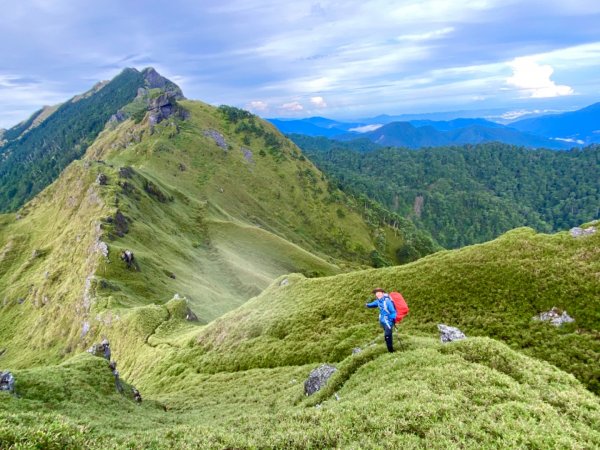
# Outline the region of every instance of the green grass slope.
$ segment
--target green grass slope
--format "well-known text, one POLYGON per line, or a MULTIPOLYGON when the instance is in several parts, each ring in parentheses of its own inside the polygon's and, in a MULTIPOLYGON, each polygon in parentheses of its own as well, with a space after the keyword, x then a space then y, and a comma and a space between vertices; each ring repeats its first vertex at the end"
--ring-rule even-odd
POLYGON ((554 235, 536 234, 532 229, 516 229, 489 243, 435 254, 405 266, 356 272, 318 279, 309 279, 296 275, 279 279, 259 296, 213 322, 200 331, 194 342, 178 351, 165 355, 164 365, 155 366, 158 372, 183 361, 201 372, 231 371, 343 360, 354 347, 362 346, 379 335, 376 313, 363 307, 374 286, 402 290, 412 311, 401 327, 404 334, 436 334, 438 322, 458 326, 468 335, 490 336, 504 341, 514 348, 551 363, 574 375, 597 394, 599 388, 600 322, 599 308, 600 286, 598 282, 600 235, 575 239, 565 232, 554 235), (577 321, 559 328, 533 320, 533 316, 554 306, 566 310, 577 321))
POLYGON ((402 352, 388 355, 381 344, 342 360, 326 388, 308 399, 303 396, 303 381, 315 365, 291 366, 204 375, 178 369, 164 373, 160 392, 148 397, 140 404, 134 404, 128 395, 121 396, 116 393, 106 361, 86 355, 53 367, 15 372, 17 398, 0 391, 0 447, 7 448, 396 448, 594 448, 600 445, 600 402, 571 376, 546 363, 524 356, 495 341, 485 338, 476 338, 443 346, 431 338, 406 338, 402 352))
POLYGON ((404 238, 401 230, 366 222, 350 199, 328 184, 321 173, 287 140, 270 125, 253 116, 232 122, 224 110, 198 102, 182 101, 189 115, 187 120, 171 118, 151 127, 146 119, 111 123, 90 147, 83 160, 72 163, 59 179, 13 215, 0 215, 0 337, 1 360, 20 368, 48 362, 57 362, 73 352, 87 347, 138 306, 164 304, 174 297, 182 297, 204 324, 235 308, 262 291, 279 275, 296 271, 310 277, 335 274, 370 264, 374 252, 392 261, 404 238), (129 268, 119 257, 125 249, 135 254, 135 263, 129 268), (250 134, 237 128, 243 123, 253 126, 250 134))
POLYGON ((0 447, 89 448, 594 448, 600 445, 600 401, 574 375, 594 390, 597 385, 598 327, 598 235, 575 239, 566 233, 543 235, 521 228, 487 244, 435 254, 408 265, 311 279, 299 274, 281 276, 259 296, 203 327, 184 321, 187 303, 183 298, 164 303, 136 307, 102 330, 110 339, 122 376, 141 390, 144 400, 141 405, 132 403, 130 395, 117 395, 106 361, 82 354, 57 366, 15 370, 17 398, 0 392, 0 447), (396 337, 398 352, 387 354, 374 311, 363 307, 374 285, 402 289, 412 309, 396 337), (339 368, 323 390, 311 397, 303 396, 303 383, 310 371, 325 361, 339 368), (575 325, 558 329, 530 320, 535 313, 555 305, 566 309, 578 320, 575 325), (435 325, 440 322, 461 326, 470 339, 450 344, 439 344, 435 325), (479 335, 492 335, 506 340, 510 346, 479 335), (563 367, 570 375, 541 358, 563 367))

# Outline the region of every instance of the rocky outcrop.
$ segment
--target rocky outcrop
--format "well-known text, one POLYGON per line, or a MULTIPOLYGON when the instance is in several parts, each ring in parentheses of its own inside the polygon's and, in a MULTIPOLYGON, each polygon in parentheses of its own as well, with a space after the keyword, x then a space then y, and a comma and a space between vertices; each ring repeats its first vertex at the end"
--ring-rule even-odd
POLYGON ((149 89, 160 89, 170 96, 176 100, 180 100, 185 99, 183 93, 179 87, 174 83, 166 78, 162 76, 152 67, 148 67, 141 72, 143 74, 145 82, 145 86, 149 89))
POLYGON ((173 116, 183 119, 187 119, 189 117, 189 113, 177 104, 175 96, 174 96, 166 92, 157 97, 149 99, 148 103, 149 119, 149 124, 153 126, 173 116))
POLYGON ((593 226, 591 226, 584 229, 585 228, 575 227, 570 230, 570 232, 571 236, 575 237, 575 238, 587 236, 594 234, 597 232, 597 228, 593 226))
POLYGON ((141 403, 142 401, 142 397, 139 391, 134 387, 132 387, 132 393, 134 401, 141 403))
POLYGON ((103 173, 99 173, 96 179, 96 183, 99 185, 106 185, 108 181, 108 179, 107 175, 103 173))
POLYGON ((108 222, 114 224, 114 230, 115 234, 119 237, 124 237, 124 235, 128 233, 129 229, 128 221, 126 217, 120 212, 122 211, 117 210, 113 218, 109 218, 110 220, 107 219, 108 222))
POLYGON ((210 138, 214 141, 217 146, 226 150, 228 149, 228 145, 223 135, 217 131, 215 130, 209 129, 211 130, 206 130, 204 133, 205 136, 210 138))
POLYGON ((109 123, 120 123, 124 121, 128 118, 127 114, 125 114, 125 112, 121 110, 118 111, 109 118, 109 123))
POLYGON ((128 166, 123 166, 125 167, 120 167, 118 171, 119 177, 124 178, 128 178, 126 179, 132 178, 135 172, 134 172, 133 168, 132 168, 128 166))
POLYGON ((538 315, 533 317, 534 320, 543 321, 549 322, 551 324, 558 327, 565 323, 570 323, 576 321, 566 313, 567 312, 560 309, 554 306, 552 309, 546 312, 543 312, 538 315))
POLYGON ((14 386, 15 380, 13 375, 9 372, 0 371, 0 391, 7 391, 11 393, 14 393, 14 386))
POLYGON ((104 358, 109 361, 109 368, 115 380, 115 388, 120 394, 127 395, 131 395, 133 400, 140 403, 142 399, 140 392, 133 386, 124 386, 121 381, 119 372, 117 369, 117 361, 111 361, 111 353, 109 341, 105 338, 100 344, 95 344, 87 351, 95 356, 104 358))
POLYGON ((438 324, 438 329, 440 333, 440 339, 442 343, 446 343, 458 340, 466 339, 466 335, 462 331, 457 328, 445 325, 446 324, 438 324))
POLYGON ((248 148, 244 147, 242 147, 242 151, 244 156, 245 161, 250 164, 254 164, 253 155, 252 151, 248 148))
POLYGON ((187 306, 185 319, 188 321, 193 322, 198 322, 199 320, 196 314, 188 307, 187 306))
POLYGON ((100 344, 93 344, 87 351, 91 354, 95 356, 102 357, 110 361, 111 355, 110 345, 108 339, 104 339, 100 344))
POLYGON ((190 113, 177 104, 177 101, 185 99, 181 89, 174 83, 156 72, 156 70, 150 67, 145 69, 141 72, 144 78, 144 87, 138 87, 137 96, 130 105, 129 109, 122 109, 118 111, 110 118, 109 123, 118 124, 131 117, 138 118, 135 120, 141 120, 145 113, 148 112, 148 118, 151 128, 164 120, 174 116, 186 120, 190 113))
POLYGON ((128 268, 134 267, 135 263, 135 257, 132 251, 130 250, 126 250, 121 253, 121 258, 126 264, 128 268))
POLYGON ((304 389, 305 395, 309 396, 313 394, 319 390, 326 384, 328 380, 337 370, 335 367, 327 364, 324 364, 310 372, 308 379, 304 382, 304 389))

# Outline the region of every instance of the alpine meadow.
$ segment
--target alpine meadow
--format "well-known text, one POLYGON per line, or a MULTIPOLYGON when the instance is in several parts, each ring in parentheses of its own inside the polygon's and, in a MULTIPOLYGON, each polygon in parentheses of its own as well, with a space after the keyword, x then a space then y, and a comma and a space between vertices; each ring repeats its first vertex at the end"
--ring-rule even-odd
POLYGON ((533 150, 498 143, 409 150, 358 141, 338 142, 296 135, 290 140, 272 124, 241 108, 186 99, 178 85, 149 69, 129 69, 77 97, 41 111, 0 135, 0 388, 0 449, 126 448, 131 449, 351 448, 461 449, 466 448, 600 448, 600 239, 598 215, 598 145, 570 151, 533 150), (388 353, 375 311, 364 307, 377 287, 402 293, 411 311, 393 333, 396 351, 388 353), (315 393, 307 394, 305 382, 317 368, 331 374, 315 393), (467 338, 441 343, 437 325, 457 326, 467 338), (539 316, 550 311, 569 320, 558 326, 539 316))

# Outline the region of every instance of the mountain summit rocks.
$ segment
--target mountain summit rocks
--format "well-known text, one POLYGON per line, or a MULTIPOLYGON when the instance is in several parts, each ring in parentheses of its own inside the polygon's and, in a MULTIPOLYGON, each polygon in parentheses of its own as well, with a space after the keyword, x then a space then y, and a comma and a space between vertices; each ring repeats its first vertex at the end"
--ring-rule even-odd
POLYGON ((148 67, 141 72, 144 77, 145 82, 147 89, 159 89, 165 92, 168 96, 178 100, 186 99, 185 98, 182 91, 179 86, 162 76, 152 67, 148 67))
MULTIPOLYGON (((181 119, 188 119, 189 113, 177 104, 177 100, 185 100, 182 90, 175 83, 160 75, 154 68, 150 67, 143 70, 140 74, 143 80, 143 86, 138 87, 136 97, 132 103, 119 110, 111 116, 109 123, 118 123, 122 122, 130 117, 140 119, 144 116, 146 112, 149 112, 148 120, 151 127, 172 116, 175 115, 181 119)), ((136 69, 125 69, 128 70, 137 72, 136 69)))

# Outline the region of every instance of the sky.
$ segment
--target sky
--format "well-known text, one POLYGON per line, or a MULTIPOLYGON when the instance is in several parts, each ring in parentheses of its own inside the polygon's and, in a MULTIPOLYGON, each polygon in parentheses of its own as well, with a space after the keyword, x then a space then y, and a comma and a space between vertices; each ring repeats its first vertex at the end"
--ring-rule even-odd
POLYGON ((306 1, 300 0, 185 0, 155 1, 101 0, 0 0, 3 22, 3 37, 0 41, 0 127, 10 128, 43 106, 57 104, 91 88, 97 81, 114 78, 124 67, 144 68, 150 66, 182 87, 185 97, 215 105, 226 104, 246 109, 262 117, 296 118, 322 116, 345 121, 385 114, 411 114, 444 111, 492 111, 500 117, 515 118, 528 112, 573 110, 600 101, 600 2, 591 0, 359 0, 306 1))

